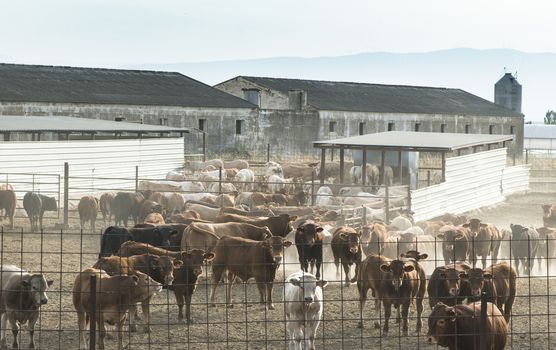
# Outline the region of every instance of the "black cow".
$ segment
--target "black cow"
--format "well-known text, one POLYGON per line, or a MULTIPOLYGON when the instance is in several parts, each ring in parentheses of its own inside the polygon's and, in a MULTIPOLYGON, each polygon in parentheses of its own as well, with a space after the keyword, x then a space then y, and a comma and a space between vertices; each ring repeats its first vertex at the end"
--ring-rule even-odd
POLYGON ((316 278, 320 280, 320 269, 323 258, 323 249, 322 245, 324 236, 323 232, 323 228, 311 220, 301 221, 295 233, 295 242, 301 267, 303 271, 308 272, 309 261, 311 264, 311 272, 312 274, 315 263, 316 265, 316 278))
POLYGON ((101 251, 98 258, 115 254, 119 249, 122 243, 131 240, 149 244, 158 247, 170 247, 170 240, 172 236, 178 234, 178 232, 175 228, 169 227, 156 227, 134 228, 124 228, 111 226, 106 229, 102 236, 101 245, 101 251))
POLYGON ((512 233, 511 250, 515 263, 515 267, 519 274, 519 267, 520 261, 522 262, 524 271, 526 275, 530 275, 533 268, 535 258, 537 255, 539 244, 539 234, 534 227, 526 227, 519 225, 515 225, 511 224, 510 226, 512 233))
POLYGON ((29 218, 32 232, 36 232, 39 227, 42 231, 43 223, 43 217, 45 211, 58 211, 57 203, 55 198, 32 192, 28 192, 24 195, 23 202, 23 206, 29 218))
POLYGON ((118 192, 114 198, 112 211, 113 211, 115 218, 115 224, 119 225, 123 222, 123 226, 127 227, 128 221, 129 216, 132 216, 135 224, 137 224, 139 216, 140 210, 142 204, 145 199, 141 193, 118 192))

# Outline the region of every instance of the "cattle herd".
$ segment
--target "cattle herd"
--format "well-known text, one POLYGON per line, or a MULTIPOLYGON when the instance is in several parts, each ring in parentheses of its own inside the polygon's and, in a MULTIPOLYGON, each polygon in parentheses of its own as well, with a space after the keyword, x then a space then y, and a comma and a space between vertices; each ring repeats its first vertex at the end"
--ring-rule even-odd
MULTIPOLYGON (((447 214, 435 220, 415 222, 410 213, 400 212, 388 225, 379 217, 368 217, 359 229, 335 224, 339 211, 325 207, 304 207, 306 191, 302 182, 287 181, 285 168, 270 161, 264 169, 269 185, 281 185, 271 189, 272 195, 254 192, 255 177, 245 161, 235 161, 229 174, 235 186, 219 196, 201 192, 215 170, 193 163, 188 165, 190 170, 197 172, 199 182, 178 182, 182 173, 170 173, 167 181, 144 181, 139 192, 104 193, 99 197, 84 195, 77 205, 82 229, 88 221, 94 233, 97 213, 101 212, 104 223, 116 223, 103 231, 98 259, 92 266, 75 275, 71 298, 76 312, 81 349, 88 349, 86 336, 92 308, 96 304, 96 319, 99 331, 98 347, 103 350, 108 325, 115 325, 119 350, 123 349, 124 325, 129 323, 129 332, 137 331, 138 312, 136 305, 141 303, 143 332, 151 332, 149 302, 163 287, 173 291, 178 308, 177 323, 191 323, 191 301, 198 282, 206 282, 211 294, 207 306, 217 306, 216 291, 221 282, 226 285, 226 306, 233 307, 232 289, 236 281, 255 280, 261 307, 266 312, 274 309, 273 286, 278 277, 284 286, 283 301, 290 349, 314 349, 316 335, 326 302, 323 289, 330 283, 323 278, 323 263, 326 256, 333 256, 338 282, 347 287, 355 282, 359 297, 359 328, 363 329, 368 318, 364 308, 370 291, 374 299, 374 327, 381 329, 381 336, 388 336, 393 305, 403 336, 409 335, 409 310, 417 312, 415 331, 421 333, 424 302, 428 296, 430 312, 427 334, 428 341, 450 349, 479 349, 481 325, 486 328, 486 349, 503 349, 506 345, 518 283, 518 277, 534 273, 535 260, 547 259, 546 267, 556 256, 556 205, 542 206, 544 227, 537 228, 514 224, 506 228, 459 215, 447 214), (276 274, 285 263, 285 252, 292 244, 296 247, 299 270, 287 276, 276 274), (481 298, 487 302, 487 320, 481 319, 481 298), (445 265, 431 267, 428 262, 437 260, 441 255, 445 265), (203 268, 208 266, 207 279, 202 280, 203 268), (135 225, 129 228, 129 217, 135 225), (96 280, 96 291, 90 284, 96 280)), ((34 347, 34 326, 40 314, 40 306, 49 302, 45 292, 52 283, 41 274, 32 274, 12 265, 2 265, 1 270, 1 346, 7 346, 6 329, 9 322, 14 338, 12 346, 17 349, 19 324, 29 323, 30 348, 34 347)), ((44 211, 57 209, 55 199, 30 191, 23 197, 23 206, 30 220, 32 231, 41 230, 44 211)), ((0 203, 12 225, 17 198, 13 189, 0 190, 0 203)), ((295 169, 300 178, 314 176, 300 166, 295 169)), ((365 173, 371 177, 378 170, 371 168, 365 173)), ((378 212, 370 206, 368 211, 373 215, 378 212)), ((331 174, 338 170, 330 167, 331 174)))

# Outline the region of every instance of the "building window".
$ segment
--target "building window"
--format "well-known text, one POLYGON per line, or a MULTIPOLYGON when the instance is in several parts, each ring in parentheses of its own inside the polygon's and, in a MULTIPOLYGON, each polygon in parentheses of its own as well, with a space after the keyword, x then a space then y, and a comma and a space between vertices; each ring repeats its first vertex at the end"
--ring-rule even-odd
POLYGON ((465 127, 465 133, 468 134, 469 134, 471 129, 471 125, 470 124, 466 124, 465 127))
POLYGON ((207 131, 206 128, 207 124, 207 120, 205 119, 199 119, 198 122, 198 129, 202 131, 207 131))
POLYGON ((495 125, 489 125, 489 134, 494 134, 495 132, 495 125))
POLYGON ((365 133, 365 124, 364 122, 360 122, 359 125, 359 135, 364 135, 365 133))
POLYGON ((126 117, 115 117, 115 121, 117 122, 121 122, 126 120, 126 117))
POLYGON ((395 123, 393 122, 389 122, 388 125, 387 130, 390 131, 394 131, 395 129, 395 123))
POLYGON ((445 133, 446 132, 447 124, 441 124, 440 128, 440 132, 443 133, 445 133))
POLYGON ((260 107, 260 90, 256 89, 245 89, 244 91, 243 89, 244 95, 244 99, 251 103, 256 105, 260 107))
POLYGON ((159 124, 163 126, 168 126, 168 118, 159 118, 159 124))
POLYGON ((240 135, 244 132, 243 131, 244 120, 236 120, 236 135, 240 135))
POLYGON ((337 122, 335 121, 330 121, 329 124, 329 132, 332 133, 336 132, 337 122))
POLYGON ((415 132, 419 132, 420 130, 421 123, 415 123, 415 127, 414 128, 415 132))
POLYGON ((516 126, 512 125, 510 127, 510 134, 514 135, 515 133, 515 127, 516 126))

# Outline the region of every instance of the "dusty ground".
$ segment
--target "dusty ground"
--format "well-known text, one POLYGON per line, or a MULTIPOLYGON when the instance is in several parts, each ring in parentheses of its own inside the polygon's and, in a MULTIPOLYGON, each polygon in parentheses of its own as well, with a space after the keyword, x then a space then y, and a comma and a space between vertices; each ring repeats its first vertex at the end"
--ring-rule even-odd
MULTIPOLYGON (((272 311, 259 310, 257 289, 252 283, 234 285, 234 308, 228 308, 221 304, 214 308, 207 307, 209 292, 203 278, 194 296, 192 313, 196 323, 190 326, 177 325, 177 309, 173 295, 164 291, 155 297, 152 312, 154 322, 152 334, 127 334, 126 343, 132 349, 286 349, 286 335, 282 299, 284 275, 297 270, 295 247, 289 247, 286 261, 278 276, 274 291, 276 310, 272 311)), ((78 345, 76 317, 71 301, 71 289, 76 273, 93 264, 98 254, 100 238, 98 234, 81 234, 76 230, 61 233, 50 230, 42 235, 25 233, 16 230, 2 234, 0 257, 3 263, 15 264, 34 271, 41 271, 56 282, 49 293, 50 302, 42 310, 36 337, 37 343, 41 349, 76 349, 78 345)), ((347 288, 337 282, 330 254, 326 255, 325 277, 331 282, 324 292, 325 304, 324 319, 319 329, 317 344, 317 349, 361 349, 365 348, 398 349, 433 349, 426 342, 428 307, 425 306, 423 334, 411 333, 409 337, 401 337, 399 327, 392 321, 390 337, 382 339, 379 330, 372 328, 372 321, 381 317, 372 311, 369 302, 363 314, 367 328, 360 330, 356 326, 359 319, 358 296, 355 286, 347 288)), ((511 324, 510 349, 548 349, 556 347, 556 303, 550 299, 556 298, 556 279, 548 278, 544 268, 538 277, 520 279, 517 299, 511 324)), ((510 197, 507 202, 494 207, 476 211, 472 215, 507 229, 511 223, 542 225, 540 204, 556 202, 556 194, 531 194, 510 197)), ((218 289, 218 301, 222 303, 225 299, 225 289, 222 284, 218 289)), ((27 222, 18 218, 15 226, 27 228, 27 222)), ((415 330, 415 315, 411 315, 410 332, 415 330)), ((115 349, 115 341, 107 340, 108 349, 115 349)), ((23 331, 22 344, 27 344, 28 334, 23 331)), ((50 227, 57 220, 49 220, 50 227)), ((7 333, 11 342, 11 332, 7 333)))

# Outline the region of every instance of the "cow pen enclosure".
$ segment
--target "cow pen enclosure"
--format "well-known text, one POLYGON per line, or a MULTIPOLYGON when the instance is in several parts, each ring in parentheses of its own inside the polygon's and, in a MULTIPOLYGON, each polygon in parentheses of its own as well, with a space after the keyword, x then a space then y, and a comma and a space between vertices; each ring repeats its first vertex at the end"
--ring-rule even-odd
MULTIPOLYGON (((410 183, 381 184, 375 192, 360 184, 334 184, 325 179, 322 184, 316 174, 290 186, 304 189, 307 195, 304 205, 283 207, 273 203, 268 204, 275 212, 299 216, 286 239, 295 243, 283 250, 284 256, 277 269, 272 295, 275 309, 260 308, 258 284, 252 279, 245 283, 236 280, 233 285, 233 308, 226 305, 227 292, 223 278, 216 290, 216 307, 211 306, 212 264, 205 262, 191 300, 191 324, 180 323, 174 290, 163 289, 151 299, 151 332, 144 332, 144 315, 138 322, 138 332, 129 332, 129 317, 124 327, 123 344, 128 349, 287 349, 290 341, 286 313, 289 304, 284 289, 289 275, 300 270, 295 231, 303 218, 314 219, 324 229, 322 277, 328 281, 322 292, 323 314, 315 339, 316 349, 365 349, 371 347, 383 349, 434 349, 439 347, 428 342, 429 293, 425 293, 422 331, 415 332, 417 317, 415 304, 409 307, 409 334, 404 336, 401 324, 396 323, 397 310, 393 308, 388 336, 374 326, 374 321, 384 326, 384 307, 376 312, 370 289, 363 313, 359 309, 360 298, 356 282, 346 285, 342 265, 337 275, 332 248, 332 235, 337 227, 349 226, 357 230, 380 219, 391 224, 393 219, 411 209, 416 220, 433 221, 449 210, 494 225, 503 232, 498 260, 516 266, 512 247, 525 241, 511 237, 509 224, 538 227, 544 225, 541 205, 554 203, 555 193, 524 192, 528 187, 523 182, 529 182, 528 166, 502 162, 504 148, 484 148, 484 152, 455 154, 445 159, 445 181, 440 184, 410 189, 410 183), (450 201, 451 196, 458 196, 467 189, 473 188, 470 197, 450 201), (324 186, 330 187, 331 193, 318 192, 324 186), (468 180, 472 175, 489 181, 468 180), (485 189, 485 196, 478 195, 481 186, 485 189), (365 328, 357 327, 362 319, 365 328), (472 167, 473 175, 465 174, 472 167), (477 206, 470 206, 475 198, 477 206), (365 191, 373 192, 370 198, 365 191)), ((173 185, 199 181, 195 174, 185 172, 180 180, 165 180, 166 172, 180 167, 170 155, 171 163, 158 167, 153 163, 138 164, 123 163, 110 174, 97 172, 85 174, 73 165, 60 163, 57 167, 62 173, 30 176, 12 170, 0 175, 0 183, 12 183, 19 199, 14 228, 2 227, 0 258, 3 264, 14 264, 26 270, 43 274, 55 283, 48 289, 48 303, 41 306, 35 330, 35 347, 43 349, 79 348, 84 345, 79 339, 77 316, 72 300, 75 277, 98 260, 101 249, 101 235, 114 221, 105 222, 98 212, 96 229, 92 232, 88 223, 81 230, 77 205, 82 196, 121 191, 130 192, 141 191, 146 184, 158 182, 173 185), (44 228, 32 233, 20 200, 26 191, 41 191, 57 198, 59 211, 45 214, 44 228)), ((555 236, 547 235, 526 241, 540 246, 535 255, 528 247, 526 254, 536 257, 530 276, 519 270, 516 295, 508 330, 507 349, 549 349, 556 346, 554 305, 552 301, 556 293, 555 236)), ((390 256, 395 257, 411 247, 429 255, 422 263, 429 278, 436 267, 445 265, 441 239, 412 235, 409 241, 389 241, 390 256)), ((239 184, 226 176, 225 169, 216 169, 216 178, 203 180, 214 197, 231 193, 227 186, 239 184)), ((256 186, 266 195, 272 195, 269 186, 282 184, 264 180, 265 166, 264 162, 253 167, 256 179, 242 184, 256 186)), ((24 325, 18 335, 22 348, 29 343, 28 327, 24 325)), ((105 341, 107 349, 117 349, 116 335, 112 330, 105 341)), ((86 329, 86 344, 92 339, 98 349, 100 339, 88 335, 93 329, 86 329)), ((195 192, 189 189, 175 188, 171 190, 186 196, 195 192)), ((8 323, 6 330, 8 345, 14 340, 8 323)), ((472 247, 479 247, 484 241, 474 238, 472 247)), ((182 146, 182 140, 167 141, 182 146)), ((118 293, 129 293, 129 289, 121 288, 118 293)), ((495 262, 488 256, 487 265, 495 262)), ((169 151, 172 146, 160 146, 169 151)))

